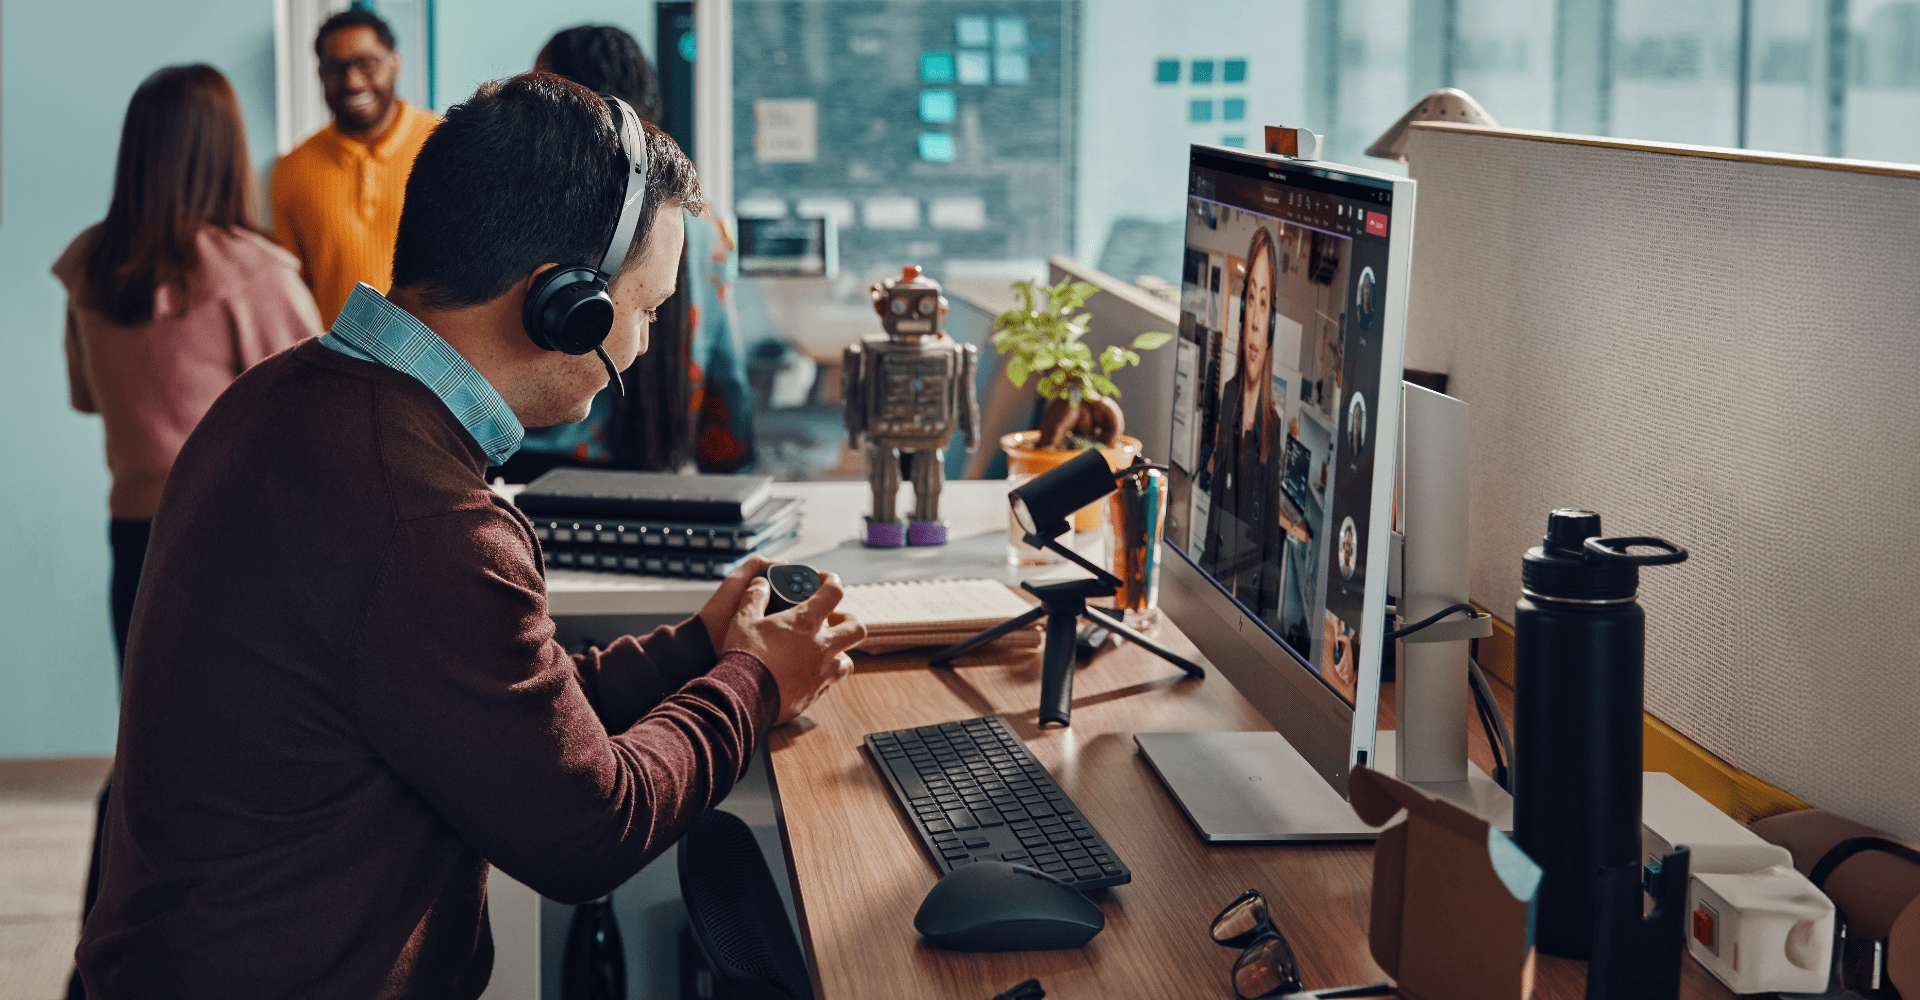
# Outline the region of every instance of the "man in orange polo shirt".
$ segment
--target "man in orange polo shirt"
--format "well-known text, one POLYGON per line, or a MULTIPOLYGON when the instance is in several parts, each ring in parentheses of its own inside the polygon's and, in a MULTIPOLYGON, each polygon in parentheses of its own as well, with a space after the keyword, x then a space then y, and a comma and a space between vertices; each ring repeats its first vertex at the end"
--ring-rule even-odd
POLYGON ((377 14, 354 8, 331 17, 320 27, 315 44, 325 99, 335 121, 279 160, 272 181, 271 202, 276 239, 301 261, 304 278, 314 296, 324 324, 330 325, 358 281, 384 292, 390 287, 393 250, 403 203, 405 186, 414 158, 439 119, 395 97, 395 84, 401 64, 391 29, 377 14))

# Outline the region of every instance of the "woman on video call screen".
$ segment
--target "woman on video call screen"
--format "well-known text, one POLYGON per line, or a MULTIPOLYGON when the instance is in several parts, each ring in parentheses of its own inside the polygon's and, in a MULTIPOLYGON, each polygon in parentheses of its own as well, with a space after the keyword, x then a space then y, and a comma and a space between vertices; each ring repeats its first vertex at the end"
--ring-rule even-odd
POLYGON ((1363 563, 1375 486, 1376 401, 1368 398, 1380 385, 1383 343, 1378 299, 1386 275, 1388 200, 1372 188, 1279 176, 1256 164, 1201 164, 1198 153, 1188 203, 1171 449, 1172 491, 1167 538, 1349 703, 1356 692, 1366 575, 1363 563))

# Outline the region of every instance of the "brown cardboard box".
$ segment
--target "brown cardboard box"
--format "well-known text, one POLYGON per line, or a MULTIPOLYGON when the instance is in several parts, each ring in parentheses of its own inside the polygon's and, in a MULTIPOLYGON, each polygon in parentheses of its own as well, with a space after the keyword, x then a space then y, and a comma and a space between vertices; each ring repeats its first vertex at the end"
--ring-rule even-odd
POLYGON ((1379 826, 1404 809, 1407 819, 1382 831, 1376 844, 1369 945, 1376 961, 1395 981, 1399 993, 1410 1000, 1530 1000, 1534 981, 1534 951, 1531 936, 1531 911, 1541 871, 1508 837, 1477 816, 1394 778, 1364 767, 1354 767, 1349 776, 1348 798, 1361 819, 1379 826))

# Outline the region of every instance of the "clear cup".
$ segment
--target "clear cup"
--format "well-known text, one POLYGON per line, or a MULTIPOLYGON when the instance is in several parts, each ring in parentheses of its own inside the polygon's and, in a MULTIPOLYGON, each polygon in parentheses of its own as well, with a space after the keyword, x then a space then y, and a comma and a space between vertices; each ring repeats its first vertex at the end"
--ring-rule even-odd
POLYGON ((1116 491, 1109 499, 1110 548, 1113 574, 1121 579, 1121 586, 1114 600, 1114 606, 1123 611, 1127 624, 1144 632, 1159 620, 1158 596, 1161 550, 1168 493, 1168 479, 1161 470, 1140 468, 1118 478, 1116 491))

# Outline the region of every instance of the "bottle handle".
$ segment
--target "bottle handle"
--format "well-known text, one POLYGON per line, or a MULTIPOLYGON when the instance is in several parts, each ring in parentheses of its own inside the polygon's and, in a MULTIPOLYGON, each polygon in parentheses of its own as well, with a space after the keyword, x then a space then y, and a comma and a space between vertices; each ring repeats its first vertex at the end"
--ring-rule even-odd
POLYGON ((1587 538, 1582 545, 1587 553, 1610 561, 1630 563, 1636 565, 1659 565, 1679 563, 1689 558, 1687 550, 1663 539, 1648 536, 1606 538, 1587 538), (1635 555, 1625 550, 1637 547, 1660 549, 1658 553, 1635 555))

